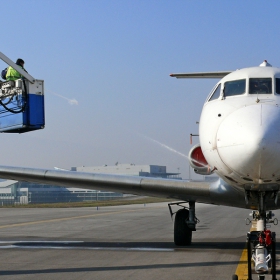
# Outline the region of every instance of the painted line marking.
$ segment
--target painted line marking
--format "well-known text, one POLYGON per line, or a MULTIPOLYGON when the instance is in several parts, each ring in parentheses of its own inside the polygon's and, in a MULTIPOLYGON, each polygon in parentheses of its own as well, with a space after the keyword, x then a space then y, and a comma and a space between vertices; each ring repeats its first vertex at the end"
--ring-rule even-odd
POLYGON ((239 262, 239 263, 236 269, 235 274, 238 276, 238 280, 247 280, 248 278, 248 272, 247 255, 247 249, 244 249, 242 252, 239 262))
MULTIPOLYGON (((241 255, 238 266, 237 267, 235 273, 238 277, 239 280, 247 280, 248 278, 248 272, 247 255, 247 248, 244 248, 241 255)), ((257 229, 257 223, 256 221, 252 221, 252 225, 250 231, 256 231, 257 229)), ((253 266, 252 267, 253 269, 253 266)))
POLYGON ((24 226, 32 225, 37 224, 47 223, 65 221, 75 219, 80 219, 93 217, 98 216, 114 215, 116 214, 134 212, 141 211, 149 209, 160 208, 166 207, 164 206, 157 206, 159 207, 154 207, 150 208, 148 207, 132 210, 124 210, 113 212, 100 213, 85 215, 79 216, 75 216, 62 218, 58 218, 46 220, 42 220, 29 222, 26 222, 14 224, 4 225, 0 226, 0 229, 17 227, 24 226))

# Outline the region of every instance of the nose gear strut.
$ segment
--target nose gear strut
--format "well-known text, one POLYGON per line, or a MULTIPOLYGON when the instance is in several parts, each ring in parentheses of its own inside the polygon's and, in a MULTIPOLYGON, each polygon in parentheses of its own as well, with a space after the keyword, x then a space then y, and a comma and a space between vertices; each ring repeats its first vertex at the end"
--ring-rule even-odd
MULTIPOLYGON (((248 280, 252 280, 252 265, 251 261, 253 260, 256 273, 258 274, 258 279, 265 279, 265 275, 270 271, 272 275, 272 280, 276 280, 276 236, 275 232, 271 232, 267 227, 268 223, 278 224, 278 220, 276 218, 272 219, 274 215, 271 211, 266 211, 266 201, 269 197, 277 201, 278 192, 274 192, 270 197, 271 192, 252 192, 246 191, 245 198, 246 204, 250 198, 254 197, 258 199, 258 210, 252 212, 251 217, 252 215, 253 220, 246 219, 246 223, 248 226, 252 221, 252 230, 247 233, 247 239, 246 243, 247 253, 248 275, 248 280)), ((238 275, 233 275, 233 279, 238 279, 238 275)))

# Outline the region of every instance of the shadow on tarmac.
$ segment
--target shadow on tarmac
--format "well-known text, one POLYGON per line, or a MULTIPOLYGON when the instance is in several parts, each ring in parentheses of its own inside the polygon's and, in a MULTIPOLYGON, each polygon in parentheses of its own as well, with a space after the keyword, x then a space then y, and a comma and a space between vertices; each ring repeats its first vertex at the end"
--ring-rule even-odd
MULTIPOLYGON (((245 246, 245 242, 193 242, 192 246, 184 247, 176 247, 173 242, 89 242, 73 241, 69 242, 49 241, 23 241, 19 242, 7 241, 6 245, 9 244, 17 248, 28 249, 32 248, 37 249, 45 248, 78 249, 90 249, 101 248, 101 250, 120 248, 121 249, 127 249, 140 248, 144 249, 143 251, 148 248, 155 249, 174 249, 171 251, 198 250, 224 249, 235 250, 242 250, 245 246)), ((218 261, 204 262, 196 262, 190 263, 184 262, 169 264, 158 263, 158 264, 137 265, 119 266, 104 266, 92 267, 79 267, 59 268, 15 270, 2 270, 0 275, 23 275, 50 274, 65 273, 94 272, 119 271, 159 269, 163 269, 199 267, 209 267, 237 265, 241 263, 238 259, 237 261, 226 261, 222 262, 218 261)), ((277 244, 277 253, 280 253, 280 244, 277 244)))
POLYGON ((63 242, 55 241, 28 241, 12 242, 7 241, 7 243, 0 244, 4 246, 8 244, 15 246, 19 248, 32 247, 36 249, 36 247, 41 248, 53 248, 57 247, 62 248, 81 248, 79 249, 88 248, 98 248, 102 249, 117 248, 131 249, 135 248, 152 249, 167 249, 182 250, 186 249, 190 250, 203 249, 235 249, 237 250, 244 249, 245 245, 245 242, 217 242, 215 241, 211 242, 207 241, 203 242, 199 241, 198 242, 194 242, 189 246, 177 246, 172 242, 87 242, 73 241, 69 242, 65 241, 63 242))
POLYGON ((83 267, 85 268, 78 267, 64 268, 50 269, 16 270, 2 270, 1 275, 18 275, 39 274, 65 273, 78 272, 100 272, 105 271, 136 270, 158 269, 171 268, 179 268, 198 267, 202 267, 228 265, 236 265, 240 262, 236 261, 230 261, 228 262, 205 262, 187 263, 165 264, 140 265, 126 266, 92 267, 83 267))

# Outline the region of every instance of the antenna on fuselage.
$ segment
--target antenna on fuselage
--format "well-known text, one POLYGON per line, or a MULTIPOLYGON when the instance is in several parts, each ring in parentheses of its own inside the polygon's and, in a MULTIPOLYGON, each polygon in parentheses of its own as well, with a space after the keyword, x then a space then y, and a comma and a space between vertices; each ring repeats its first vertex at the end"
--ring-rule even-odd
POLYGON ((268 60, 264 60, 259 66, 264 67, 271 67, 273 66, 266 61, 268 60))

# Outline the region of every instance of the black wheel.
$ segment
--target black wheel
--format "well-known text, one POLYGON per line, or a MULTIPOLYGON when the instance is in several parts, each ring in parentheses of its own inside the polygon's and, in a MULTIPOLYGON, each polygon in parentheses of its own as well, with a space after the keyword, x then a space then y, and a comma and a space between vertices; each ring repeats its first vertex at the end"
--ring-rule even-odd
POLYGON ((188 227, 186 221, 187 220, 189 219, 189 211, 185 209, 181 209, 179 210, 178 210, 175 217, 174 228, 174 241, 175 245, 180 246, 186 246, 191 244, 192 238, 192 232, 188 227))
POLYGON ((232 280, 238 280, 238 277, 235 273, 232 277, 232 280))

